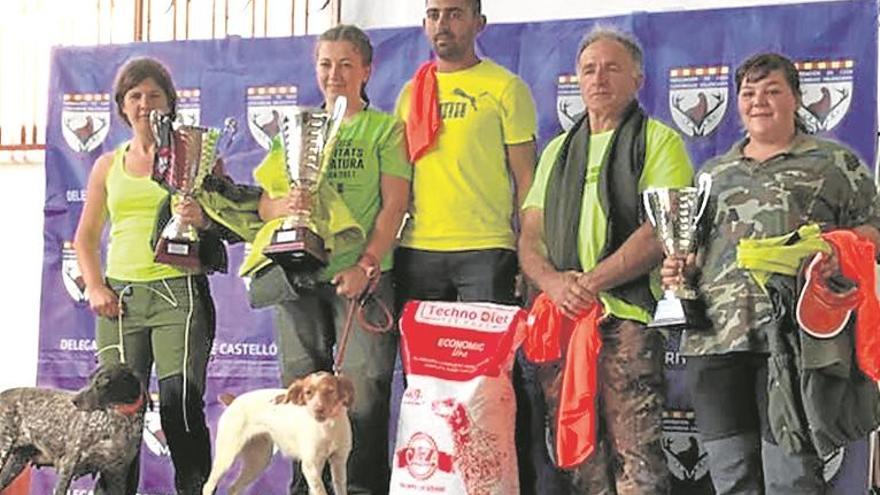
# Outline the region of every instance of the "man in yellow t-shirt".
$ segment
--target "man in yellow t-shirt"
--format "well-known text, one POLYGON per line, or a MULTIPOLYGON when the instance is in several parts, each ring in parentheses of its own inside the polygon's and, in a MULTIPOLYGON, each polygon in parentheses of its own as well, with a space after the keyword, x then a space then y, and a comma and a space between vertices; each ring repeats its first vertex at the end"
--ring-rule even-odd
MULTIPOLYGON (((486 22, 477 0, 427 0, 424 29, 436 55, 437 94, 442 124, 435 142, 414 164, 412 217, 395 258, 395 274, 400 299, 484 301, 515 304, 514 282, 517 271, 516 236, 513 227, 513 217, 531 185, 535 161, 536 116, 534 103, 527 85, 514 74, 490 60, 476 57, 474 42, 486 22)), ((396 112, 405 122, 411 115, 412 80, 399 95, 396 112)))
MULTIPOLYGON (((518 266, 516 251, 515 216, 531 185, 535 163, 536 110, 529 88, 519 77, 489 59, 476 57, 475 39, 486 23, 479 0, 426 0, 423 28, 435 54, 436 100, 429 103, 432 111, 439 104, 439 132, 426 150, 413 163, 411 219, 395 256, 394 271, 398 300, 485 301, 506 304, 518 304, 514 289, 518 266)), ((528 411, 534 407, 524 389, 523 373, 518 364, 514 371, 514 388, 517 399, 517 455, 522 495, 534 495, 534 469, 529 451, 542 440, 531 441, 527 435, 528 411)), ((421 96, 417 76, 404 87, 397 101, 396 114, 410 126, 419 114, 419 107, 412 105, 412 98, 421 96)))
MULTIPOLYGON (((656 329, 646 327, 655 304, 649 273, 662 260, 662 252, 650 225, 642 222, 640 214, 641 192, 648 187, 680 187, 691 185, 693 171, 682 140, 673 130, 648 116, 639 106, 635 96, 643 80, 641 48, 635 40, 617 31, 600 28, 588 33, 580 45, 576 61, 580 89, 587 111, 570 131, 550 142, 542 154, 535 181, 522 208, 523 231, 518 245, 523 270, 567 317, 576 320, 593 305, 601 303, 605 317, 598 325, 603 344, 598 359, 597 442, 594 453, 573 469, 568 490, 579 493, 618 493, 667 494, 669 489, 668 471, 661 445, 663 396, 663 341, 656 329)), ((555 415, 559 405, 560 366, 556 363, 539 367, 537 375, 552 417, 548 422, 555 431, 555 415)))

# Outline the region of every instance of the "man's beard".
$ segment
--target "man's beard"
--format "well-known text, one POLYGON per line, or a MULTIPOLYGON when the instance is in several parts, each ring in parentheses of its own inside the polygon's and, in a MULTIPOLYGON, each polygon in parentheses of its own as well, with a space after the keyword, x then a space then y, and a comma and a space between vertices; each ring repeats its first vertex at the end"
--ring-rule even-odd
POLYGON ((462 58, 465 52, 459 44, 449 43, 447 40, 446 44, 441 46, 436 43, 433 44, 433 48, 436 55, 440 58, 446 60, 458 60, 462 58))

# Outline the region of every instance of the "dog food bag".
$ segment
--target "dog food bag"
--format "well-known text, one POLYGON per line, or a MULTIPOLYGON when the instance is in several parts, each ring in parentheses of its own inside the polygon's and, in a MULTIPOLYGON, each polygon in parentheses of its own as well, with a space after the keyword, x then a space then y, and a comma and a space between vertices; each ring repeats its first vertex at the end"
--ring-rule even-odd
POLYGON ((391 494, 431 493, 461 495, 507 495, 519 493, 518 476, 514 437, 516 407, 511 379, 514 352, 524 336, 525 313, 520 308, 486 303, 457 303, 412 301, 405 306, 401 319, 401 353, 408 384, 402 398, 392 469, 391 494))

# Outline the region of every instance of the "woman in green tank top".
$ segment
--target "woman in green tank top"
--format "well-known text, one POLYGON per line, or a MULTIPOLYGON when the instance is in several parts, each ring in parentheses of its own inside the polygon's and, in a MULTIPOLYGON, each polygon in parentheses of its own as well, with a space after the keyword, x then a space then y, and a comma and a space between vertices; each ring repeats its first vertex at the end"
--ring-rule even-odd
MULTIPOLYGON (((199 494, 210 469, 210 439, 205 420, 203 397, 207 361, 214 336, 214 308, 206 276, 200 273, 191 273, 154 261, 151 238, 160 208, 169 194, 151 179, 155 148, 149 120, 150 111, 176 112, 176 92, 167 69, 155 59, 140 58, 128 61, 120 70, 115 81, 114 91, 119 115, 132 130, 132 138, 114 151, 103 154, 95 163, 88 178, 87 197, 76 233, 74 244, 90 307, 97 316, 96 337, 98 359, 103 364, 125 361, 138 374, 147 390, 152 366, 155 361, 159 381, 160 417, 175 469, 175 486, 178 494, 199 494), (106 271, 101 270, 100 242, 108 217, 110 229, 106 271)), ((203 229, 209 222, 197 202, 184 200, 176 208, 183 221, 203 229)), ((126 493, 133 494, 137 491, 139 458, 130 467, 126 493)))
MULTIPOLYGON (((339 344, 349 303, 360 297, 371 287, 375 289, 372 295, 390 308, 394 304, 390 275, 391 253, 403 215, 408 206, 412 169, 406 158, 402 123, 391 115, 369 108, 364 88, 371 72, 372 46, 366 34, 355 26, 339 25, 319 36, 316 48, 316 77, 327 109, 333 108, 337 96, 346 96, 348 106, 331 155, 326 177, 367 235, 365 241, 331 252, 328 266, 319 273, 314 287, 297 287, 298 299, 281 301, 275 305, 277 339, 281 353, 282 381, 286 386, 294 379, 319 370, 330 370, 334 363, 333 346, 339 344)), ((397 330, 380 333, 369 332, 357 323, 352 327, 341 369, 355 385, 354 401, 349 410, 353 427, 353 450, 348 461, 348 490, 357 493, 388 494, 391 469, 388 464, 388 406, 398 338, 397 330)), ((272 199, 264 189, 260 204, 260 216, 265 221, 290 215, 304 202, 310 201, 308 193, 293 188, 288 195, 272 199)), ((295 469, 291 493, 306 493, 307 488, 295 469)))

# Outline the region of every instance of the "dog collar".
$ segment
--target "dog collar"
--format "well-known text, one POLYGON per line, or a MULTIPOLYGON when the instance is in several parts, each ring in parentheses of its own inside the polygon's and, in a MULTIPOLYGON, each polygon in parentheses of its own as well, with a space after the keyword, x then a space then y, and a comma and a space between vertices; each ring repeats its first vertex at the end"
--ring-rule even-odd
POLYGON ((134 415, 139 412, 144 403, 144 395, 143 393, 138 396, 137 401, 131 404, 120 404, 115 406, 115 411, 123 415, 130 416, 134 415))

